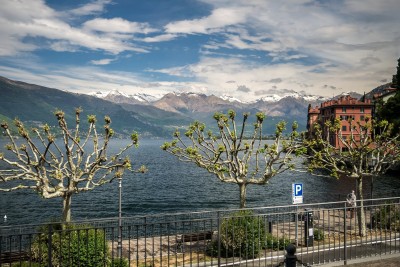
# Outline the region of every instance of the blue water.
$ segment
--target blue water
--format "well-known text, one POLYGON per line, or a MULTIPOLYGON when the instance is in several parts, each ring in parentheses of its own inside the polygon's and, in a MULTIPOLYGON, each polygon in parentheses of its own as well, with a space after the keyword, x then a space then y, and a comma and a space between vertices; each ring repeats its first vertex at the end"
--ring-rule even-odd
MULTIPOLYGON (((235 208, 239 206, 239 193, 237 185, 222 183, 214 176, 193 164, 178 161, 175 157, 160 149, 163 140, 143 140, 138 149, 131 149, 129 153, 134 168, 138 168, 142 165, 146 165, 149 171, 144 174, 125 172, 123 179, 122 209, 124 216, 129 216, 160 213, 183 212, 235 208)), ((306 173, 288 171, 272 178, 268 184, 263 186, 249 185, 247 191, 247 206, 249 207, 291 204, 292 183, 301 182, 304 186, 304 203, 344 200, 345 195, 355 188, 355 181, 351 179, 338 180, 334 178, 316 177, 306 173)), ((38 223, 60 218, 62 206, 62 199, 43 199, 32 191, 16 191, 14 192, 0 192, 0 225, 5 225, 2 218, 7 215, 7 224, 38 223)), ((86 192, 75 195, 72 200, 72 219, 86 219, 112 217, 118 216, 118 183, 115 181, 90 192, 86 192)), ((374 178, 374 197, 400 196, 400 179, 395 175, 378 177, 374 178)), ((112 148, 115 150, 127 143, 123 139, 112 142, 112 148)), ((370 195, 370 180, 365 180, 364 185, 366 199, 370 195)), ((4 142, 0 141, 2 147, 4 142)))

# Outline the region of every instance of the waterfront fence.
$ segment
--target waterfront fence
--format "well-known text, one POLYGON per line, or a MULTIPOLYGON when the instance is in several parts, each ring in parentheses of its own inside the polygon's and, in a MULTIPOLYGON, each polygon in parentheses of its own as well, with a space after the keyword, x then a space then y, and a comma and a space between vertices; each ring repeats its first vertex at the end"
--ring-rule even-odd
POLYGON ((0 226, 0 266, 133 266, 137 267, 152 266, 283 266, 287 245, 294 244, 297 248, 297 256, 298 262, 308 266, 340 261, 344 264, 351 260, 400 252, 400 198, 365 199, 362 206, 359 200, 355 209, 346 206, 346 201, 298 205, 252 208, 241 210, 231 210, 153 215, 132 217, 117 218, 77 221, 70 224, 52 223, 38 225, 0 226), (359 215, 364 208, 366 231, 364 235, 360 235, 359 215))

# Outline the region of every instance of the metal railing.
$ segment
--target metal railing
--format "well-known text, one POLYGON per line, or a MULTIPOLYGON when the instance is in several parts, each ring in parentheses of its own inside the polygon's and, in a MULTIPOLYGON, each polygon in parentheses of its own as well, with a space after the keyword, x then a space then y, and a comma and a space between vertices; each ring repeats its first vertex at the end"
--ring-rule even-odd
POLYGON ((336 202, 255 208, 243 210, 230 210, 188 213, 166 214, 123 218, 121 229, 119 227, 118 218, 78 221, 68 225, 57 223, 0 227, 0 266, 186 266, 281 266, 285 259, 285 248, 291 243, 297 247, 296 260, 306 266, 342 261, 344 264, 350 260, 400 252, 400 198, 364 199, 363 206, 365 221, 365 233, 360 232, 359 216, 361 212, 360 201, 354 210, 346 206, 346 202, 336 202), (122 234, 122 258, 119 258, 117 249, 120 229, 122 234))

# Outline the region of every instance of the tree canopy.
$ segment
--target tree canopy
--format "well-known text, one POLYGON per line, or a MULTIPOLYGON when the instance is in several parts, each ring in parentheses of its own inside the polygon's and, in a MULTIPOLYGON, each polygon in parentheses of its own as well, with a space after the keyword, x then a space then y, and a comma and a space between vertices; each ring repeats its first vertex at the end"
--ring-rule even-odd
POLYGON ((400 137, 399 133, 393 135, 393 125, 384 120, 378 121, 373 121, 369 118, 366 118, 365 122, 356 122, 350 118, 350 132, 345 134, 340 127, 340 122, 337 118, 331 122, 329 121, 323 126, 316 124, 314 128, 316 133, 312 139, 305 140, 304 145, 309 151, 307 166, 309 171, 314 174, 320 175, 320 170, 325 170, 333 176, 339 178, 353 178, 357 180, 357 196, 361 204, 359 216, 360 230, 360 235, 365 235, 365 217, 363 207, 363 202, 362 187, 364 178, 383 174, 400 162, 400 137), (330 137, 333 135, 339 139, 340 149, 330 144, 330 137))
POLYGON ((59 197, 63 199, 63 207, 62 220, 67 222, 71 220, 71 199, 73 194, 90 191, 121 176, 124 168, 131 169, 131 163, 129 158, 123 155, 130 147, 138 145, 138 133, 131 134, 131 142, 114 155, 108 155, 109 143, 114 133, 110 125, 112 120, 107 115, 104 119, 104 131, 101 135, 97 130, 96 126, 97 118, 93 115, 87 115, 88 128, 85 132, 80 130, 80 115, 83 109, 77 108, 75 112, 75 127, 69 128, 63 112, 59 110, 54 113, 58 121, 58 129, 53 129, 46 124, 40 129, 36 128, 29 130, 25 128, 22 122, 16 119, 14 123, 18 131, 17 137, 11 133, 8 123, 4 122, 1 125, 9 141, 5 148, 6 152, 0 152, 0 159, 7 167, 0 170, 0 191, 11 191, 25 189, 35 190, 42 198, 54 198, 59 197), (57 135, 61 140, 57 141, 57 135))
POLYGON ((390 97, 385 104, 382 99, 378 99, 376 103, 376 114, 379 119, 386 120, 394 125, 395 132, 400 133, 400 118, 399 114, 400 106, 400 57, 398 61, 397 71, 392 80, 391 87, 397 89, 395 95, 390 97))
POLYGON ((176 130, 174 134, 175 139, 170 142, 166 142, 161 148, 185 162, 191 162, 213 174, 222 182, 238 184, 240 193, 240 207, 243 208, 246 204, 246 187, 250 184, 264 185, 275 175, 293 167, 291 154, 294 152, 301 153, 295 145, 299 134, 297 131, 297 123, 293 123, 291 133, 285 138, 283 133, 286 126, 285 122, 279 122, 276 126, 275 135, 275 139, 270 142, 263 140, 263 123, 266 115, 260 112, 255 115, 256 121, 252 127, 248 127, 247 121, 249 117, 249 113, 243 114, 242 122, 238 126, 236 122, 236 112, 230 109, 227 114, 221 113, 215 113, 214 118, 217 124, 219 130, 218 134, 214 134, 211 130, 207 130, 205 124, 196 121, 190 125, 182 137, 180 130, 176 130))

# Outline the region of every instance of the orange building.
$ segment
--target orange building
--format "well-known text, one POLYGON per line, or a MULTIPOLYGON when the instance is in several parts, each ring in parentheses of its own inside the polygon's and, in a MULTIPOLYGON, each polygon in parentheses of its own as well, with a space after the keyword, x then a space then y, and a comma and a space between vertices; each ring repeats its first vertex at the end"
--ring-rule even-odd
MULTIPOLYGON (((348 95, 347 96, 343 96, 336 100, 327 101, 321 104, 320 107, 313 108, 309 107, 308 114, 308 122, 307 126, 310 138, 313 138, 313 125, 316 121, 321 124, 323 131, 324 139, 328 133, 327 127, 324 127, 327 121, 333 121, 336 119, 340 120, 341 133, 344 139, 345 137, 351 134, 350 127, 350 120, 352 120, 355 126, 358 121, 362 125, 367 117, 372 118, 374 104, 368 99, 361 101, 348 95)), ((337 134, 330 134, 329 139, 330 144, 338 148, 343 148, 343 144, 339 140, 337 134)))
POLYGON ((308 138, 312 138, 314 137, 313 132, 314 134, 314 126, 318 121, 320 113, 320 110, 318 106, 314 108, 311 107, 311 105, 309 105, 308 110, 307 124, 308 138))

